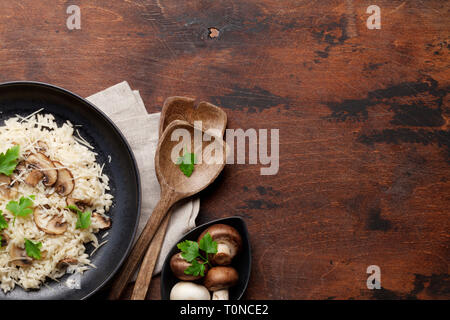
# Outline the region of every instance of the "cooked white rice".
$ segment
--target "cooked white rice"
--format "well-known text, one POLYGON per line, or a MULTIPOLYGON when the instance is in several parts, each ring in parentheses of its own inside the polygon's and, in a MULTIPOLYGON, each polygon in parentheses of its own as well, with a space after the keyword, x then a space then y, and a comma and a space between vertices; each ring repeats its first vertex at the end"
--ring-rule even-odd
MULTIPOLYGON (((61 197, 41 182, 34 188, 21 181, 19 175, 18 194, 12 199, 6 199, 0 195, 0 209, 5 217, 9 219, 9 228, 2 230, 10 239, 6 247, 0 247, 0 288, 5 292, 12 290, 16 284, 26 289, 38 288, 45 282, 47 278, 56 279, 62 276, 67 270, 59 270, 55 265, 61 260, 68 257, 78 259, 78 265, 68 267, 67 272, 77 272, 82 273, 91 267, 96 267, 91 263, 84 244, 91 242, 97 248, 99 244, 95 234, 100 230, 94 219, 89 229, 75 229, 77 215, 66 208, 66 197, 61 197), (21 196, 27 197, 35 194, 34 206, 47 205, 53 210, 59 210, 68 224, 67 230, 62 235, 50 235, 38 229, 33 219, 33 213, 26 218, 17 217, 13 226, 14 215, 5 208, 10 200, 18 201, 21 196), (40 260, 33 260, 32 266, 24 267, 17 267, 11 261, 9 250, 13 244, 23 247, 24 238, 43 244, 41 250, 45 256, 40 260)), ((48 147, 47 154, 52 161, 59 161, 62 165, 70 170, 74 178, 75 188, 70 196, 77 199, 85 200, 89 199, 93 201, 93 206, 89 209, 101 214, 106 214, 112 205, 113 196, 109 194, 109 179, 103 172, 103 166, 96 162, 96 154, 91 146, 76 132, 74 126, 68 121, 61 126, 57 125, 53 115, 36 113, 24 118, 19 116, 7 120, 4 126, 0 126, 0 152, 4 153, 16 144, 20 145, 21 160, 26 150, 33 152, 38 140, 46 143, 48 147)))

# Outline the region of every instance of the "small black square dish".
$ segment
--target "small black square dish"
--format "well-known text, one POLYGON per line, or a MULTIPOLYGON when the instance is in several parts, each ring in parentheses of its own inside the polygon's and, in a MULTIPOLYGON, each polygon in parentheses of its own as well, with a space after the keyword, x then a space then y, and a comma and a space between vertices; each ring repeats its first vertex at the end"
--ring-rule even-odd
MULTIPOLYGON (((239 277, 237 283, 229 289, 229 300, 240 300, 245 292, 250 278, 252 257, 248 231, 244 220, 240 217, 235 216, 212 221, 197 227, 186 234, 177 242, 177 244, 186 240, 197 241, 198 237, 207 229, 212 226, 218 224, 223 224, 233 227, 240 235, 242 239, 242 245, 241 249, 233 259, 231 265, 237 272, 239 277)), ((180 252, 176 244, 171 250, 165 259, 161 274, 161 298, 164 300, 170 300, 170 294, 173 287, 176 284, 180 281, 173 273, 171 269, 170 263, 172 256, 180 252)), ((198 284, 203 284, 204 277, 200 279, 193 282, 198 284)))

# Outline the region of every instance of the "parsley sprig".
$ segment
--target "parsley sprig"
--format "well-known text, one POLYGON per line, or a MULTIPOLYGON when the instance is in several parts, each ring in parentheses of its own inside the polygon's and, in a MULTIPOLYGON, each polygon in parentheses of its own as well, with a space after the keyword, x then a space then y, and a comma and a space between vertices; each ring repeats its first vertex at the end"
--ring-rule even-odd
POLYGON ((204 276, 205 266, 207 264, 211 266, 208 258, 209 254, 213 254, 217 253, 217 242, 213 241, 211 235, 207 232, 203 237, 198 243, 194 241, 186 240, 177 244, 177 247, 182 251, 181 256, 187 261, 192 264, 184 270, 184 274, 197 276, 199 275, 204 276), (201 251, 205 253, 204 257, 201 253, 201 251))
POLYGON ((73 205, 70 205, 66 207, 78 214, 77 215, 76 229, 87 229, 91 224, 91 212, 87 211, 86 212, 82 212, 78 207, 73 205))
POLYGON ((33 207, 34 205, 33 200, 35 200, 35 195, 31 195, 27 197, 22 196, 19 200, 19 202, 15 201, 11 201, 6 205, 6 209, 10 211, 14 216, 13 224, 13 226, 17 217, 26 217, 32 213, 33 211, 33 207))
POLYGON ((7 150, 6 153, 1 153, 0 156, 0 173, 9 176, 12 174, 15 169, 17 165, 20 151, 20 147, 19 145, 15 145, 15 146, 7 150))
POLYGON ((194 170, 194 166, 197 162, 196 157, 194 153, 187 153, 186 150, 183 156, 178 158, 176 163, 185 176, 190 177, 192 174, 194 170))
POLYGON ((28 256, 35 259, 40 260, 41 258, 41 253, 42 243, 40 242, 35 243, 32 241, 25 238, 25 249, 28 256))

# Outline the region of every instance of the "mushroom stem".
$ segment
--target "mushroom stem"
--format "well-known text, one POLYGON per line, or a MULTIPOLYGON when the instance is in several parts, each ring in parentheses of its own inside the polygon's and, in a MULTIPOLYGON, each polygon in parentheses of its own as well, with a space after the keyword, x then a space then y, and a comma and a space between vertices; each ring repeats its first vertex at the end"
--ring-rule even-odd
POLYGON ((227 289, 221 289, 223 290, 218 290, 213 292, 213 295, 212 300, 229 300, 229 290, 227 289))
POLYGON ((226 244, 222 243, 218 243, 217 249, 217 253, 220 254, 231 255, 231 251, 230 247, 226 244))

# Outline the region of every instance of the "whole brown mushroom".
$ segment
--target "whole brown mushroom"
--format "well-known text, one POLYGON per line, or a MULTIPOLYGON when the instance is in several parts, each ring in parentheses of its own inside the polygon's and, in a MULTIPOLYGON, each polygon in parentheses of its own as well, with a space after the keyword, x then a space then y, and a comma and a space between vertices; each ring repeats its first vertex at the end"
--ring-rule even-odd
MULTIPOLYGON (((182 257, 181 253, 176 253, 178 254, 173 255, 170 261, 170 267, 173 273, 178 279, 188 281, 194 281, 199 279, 203 277, 202 275, 195 276, 193 275, 189 275, 184 272, 187 268, 191 266, 191 263, 186 260, 182 257)), ((204 273, 205 275, 208 271, 208 267, 206 264, 204 273)), ((201 263, 203 261, 197 260, 201 263)))
POLYGON ((233 267, 225 266, 218 266, 210 269, 204 280, 204 285, 209 291, 213 291, 213 296, 212 300, 229 300, 229 293, 228 289, 233 286, 238 282, 239 276, 237 271, 233 267))
POLYGON ((217 253, 213 255, 210 255, 209 259, 213 264, 220 265, 230 265, 233 259, 241 249, 242 245, 242 240, 241 236, 238 231, 234 228, 228 225, 222 224, 214 224, 205 230, 198 238, 198 243, 208 232, 211 236, 213 241, 217 242, 217 253))

